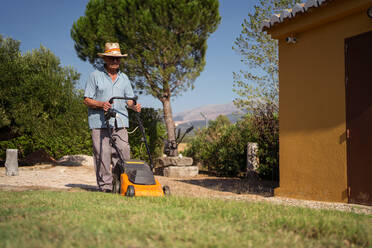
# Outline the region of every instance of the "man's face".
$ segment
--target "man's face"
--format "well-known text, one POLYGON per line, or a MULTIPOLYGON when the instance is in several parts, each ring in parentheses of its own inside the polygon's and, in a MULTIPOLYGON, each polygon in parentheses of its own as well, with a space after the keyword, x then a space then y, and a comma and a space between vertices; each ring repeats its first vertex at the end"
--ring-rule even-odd
POLYGON ((105 62, 108 69, 115 70, 119 69, 120 63, 120 59, 122 58, 118 57, 114 57, 107 56, 103 57, 103 59, 105 62))

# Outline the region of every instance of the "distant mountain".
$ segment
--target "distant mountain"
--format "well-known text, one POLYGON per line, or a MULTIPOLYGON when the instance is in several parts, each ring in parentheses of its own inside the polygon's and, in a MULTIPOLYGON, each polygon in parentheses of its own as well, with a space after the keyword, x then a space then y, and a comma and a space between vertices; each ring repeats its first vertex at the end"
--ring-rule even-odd
POLYGON ((190 110, 174 114, 173 118, 176 125, 182 129, 182 130, 192 125, 196 128, 205 126, 205 118, 203 118, 202 114, 207 117, 207 121, 214 120, 220 115, 224 115, 228 117, 232 123, 235 123, 244 113, 240 110, 231 102, 226 104, 207 105, 203 106, 190 110))

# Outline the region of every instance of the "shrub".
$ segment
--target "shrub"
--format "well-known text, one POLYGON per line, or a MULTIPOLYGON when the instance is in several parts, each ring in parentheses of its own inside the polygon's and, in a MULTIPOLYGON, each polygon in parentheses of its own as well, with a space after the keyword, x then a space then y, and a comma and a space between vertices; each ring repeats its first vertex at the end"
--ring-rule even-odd
POLYGON ((207 129, 203 129, 198 131, 188 147, 185 151, 185 155, 193 158, 195 162, 199 162, 205 166, 208 170, 224 176, 235 176, 242 172, 245 172, 246 168, 246 143, 253 138, 251 135, 249 121, 245 119, 235 124, 231 124, 225 116, 219 116, 215 121, 211 121, 207 129))
MULTIPOLYGON (((149 147, 150 153, 153 159, 162 155, 163 140, 166 135, 165 125, 162 123, 162 119, 160 113, 152 108, 142 108, 140 115, 140 118, 143 124, 145 130, 146 138, 149 147)), ((137 113, 129 110, 130 131, 135 131, 131 134, 129 134, 129 141, 131 148, 131 157, 134 158, 145 160, 149 162, 147 153, 142 134, 138 126, 138 123, 134 115, 137 113), (137 127, 136 131, 133 130, 137 127)))
POLYGON ((248 142, 257 142, 259 147, 258 155, 260 162, 257 172, 262 179, 269 179, 278 180, 279 144, 279 124, 278 116, 269 105, 263 110, 256 109, 252 114, 249 114, 234 124, 223 122, 222 117, 218 117, 215 122, 213 120, 207 129, 198 130, 194 138, 189 144, 188 148, 184 152, 186 156, 193 157, 195 162, 200 162, 208 170, 223 176, 236 176, 246 172, 246 164, 247 152, 246 147, 248 142))
POLYGON ((86 115, 86 108, 82 102, 82 93, 74 88, 80 76, 72 67, 62 67, 58 58, 49 50, 43 47, 21 55, 19 48, 20 43, 9 38, 3 39, 0 35, 0 110, 1 114, 0 127, 0 157, 4 158, 6 148, 19 148, 21 159, 29 153, 42 149, 54 157, 59 157, 69 153, 83 153, 91 149, 91 144, 86 115))
POLYGON ((252 132, 254 132, 254 136, 256 137, 259 148, 258 154, 259 156, 260 164, 258 168, 258 172, 261 177, 265 179, 270 179, 275 181, 279 181, 279 119, 278 115, 275 111, 275 107, 271 104, 266 104, 264 108, 258 108, 254 110, 252 117, 252 132))

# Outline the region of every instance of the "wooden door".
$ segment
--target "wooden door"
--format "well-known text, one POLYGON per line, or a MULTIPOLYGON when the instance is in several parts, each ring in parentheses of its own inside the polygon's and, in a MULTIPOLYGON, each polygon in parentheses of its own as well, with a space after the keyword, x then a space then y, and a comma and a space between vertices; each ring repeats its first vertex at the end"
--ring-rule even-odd
POLYGON ((346 86, 346 105, 347 147, 347 166, 349 194, 349 202, 370 205, 372 205, 372 32, 368 32, 360 35, 345 39, 346 86))

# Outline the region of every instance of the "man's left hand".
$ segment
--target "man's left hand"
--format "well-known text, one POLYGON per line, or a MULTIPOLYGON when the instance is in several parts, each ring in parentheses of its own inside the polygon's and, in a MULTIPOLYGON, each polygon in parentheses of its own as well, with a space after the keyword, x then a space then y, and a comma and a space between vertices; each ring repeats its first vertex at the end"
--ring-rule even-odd
POLYGON ((141 104, 137 103, 135 106, 134 103, 132 100, 128 100, 127 103, 128 107, 136 112, 140 112, 141 110, 141 104))

